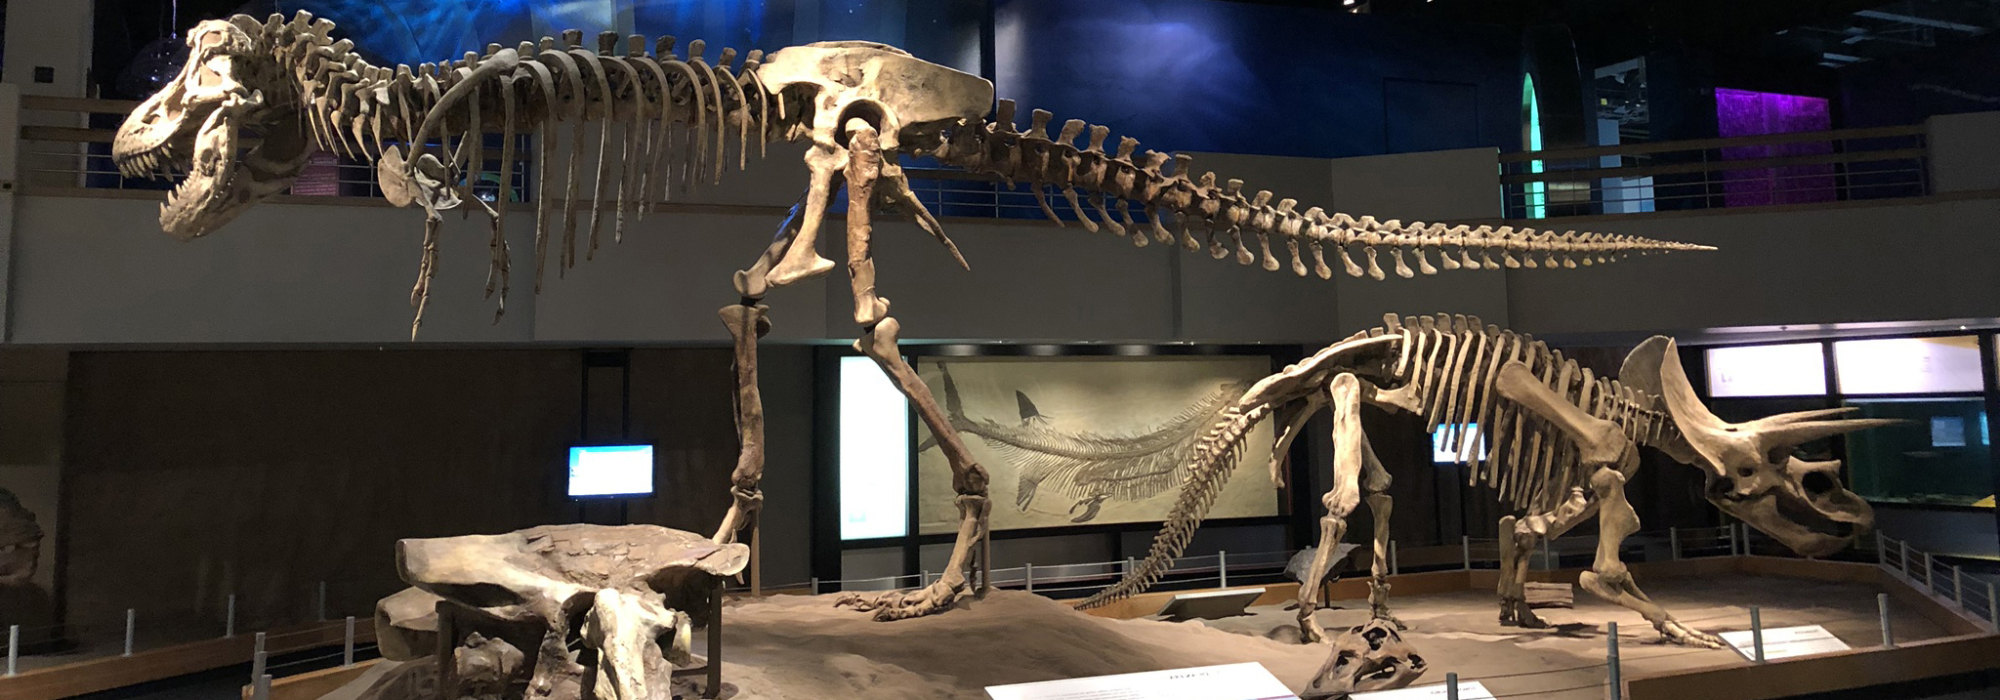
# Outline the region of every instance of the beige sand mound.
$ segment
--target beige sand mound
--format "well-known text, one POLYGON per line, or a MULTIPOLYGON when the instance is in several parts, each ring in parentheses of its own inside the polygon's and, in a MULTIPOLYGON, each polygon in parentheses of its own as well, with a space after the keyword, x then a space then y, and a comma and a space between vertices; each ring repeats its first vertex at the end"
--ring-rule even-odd
POLYGON ((994 591, 986 598, 941 615, 887 623, 874 622, 867 614, 832 607, 833 596, 782 596, 729 608, 724 614, 724 680, 741 688, 739 697, 779 700, 816 700, 842 697, 983 699, 985 686, 1251 661, 1260 662, 1296 691, 1324 661, 1330 647, 1291 645, 1211 628, 1198 622, 1112 621, 1079 613, 1063 603, 1021 592, 994 591))

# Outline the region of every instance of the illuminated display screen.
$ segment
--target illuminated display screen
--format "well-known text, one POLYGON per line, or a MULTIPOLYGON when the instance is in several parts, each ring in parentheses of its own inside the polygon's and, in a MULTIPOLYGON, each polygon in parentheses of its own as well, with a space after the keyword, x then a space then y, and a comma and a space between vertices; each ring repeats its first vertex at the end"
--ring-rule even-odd
POLYGON ((1817 343, 1767 345, 1715 348, 1706 351, 1709 390, 1712 397, 1742 397, 1823 395, 1827 393, 1823 347, 1817 343))
POLYGON ((841 539, 848 540, 904 536, 908 531, 910 475, 910 431, 908 402, 870 357, 843 357, 839 366, 838 456, 841 539))
POLYGON ((650 495, 653 491, 654 470, 653 445, 623 445, 619 446, 587 446, 571 447, 569 452, 568 493, 569 497, 590 497, 650 495))

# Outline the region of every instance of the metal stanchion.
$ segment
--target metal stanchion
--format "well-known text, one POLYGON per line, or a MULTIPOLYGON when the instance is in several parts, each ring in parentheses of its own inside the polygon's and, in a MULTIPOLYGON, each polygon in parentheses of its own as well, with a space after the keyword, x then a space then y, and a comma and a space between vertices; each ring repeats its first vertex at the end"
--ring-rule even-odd
POLYGON ((233 637, 235 633, 236 623, 236 595, 232 593, 227 596, 225 630, 225 637, 233 637))
POLYGON ((1910 563, 1909 542, 1905 540, 1899 543, 1899 557, 1900 567, 1905 578, 1914 581, 1914 577, 1910 569, 1910 563))
POLYGON ((1462 535, 1462 570, 1472 570, 1471 562, 1470 539, 1469 535, 1462 535))
POLYGON ((920 575, 918 588, 922 588, 928 586, 930 582, 930 575, 928 570, 921 570, 920 575))
POLYGON ((1964 608, 1964 591, 1961 566, 1955 565, 1952 568, 1952 578, 1954 590, 1954 601, 1960 608, 1964 608))
POLYGON ((1546 537, 1542 540, 1543 548, 1543 566, 1544 570, 1553 570, 1558 568, 1557 563, 1552 554, 1552 543, 1553 537, 1546 537))
POLYGON ((1729 540, 1730 556, 1740 556, 1739 543, 1737 537, 1737 527, 1735 523, 1731 523, 1727 525, 1727 536, 1729 540))
POLYGON ((126 612, 126 620, 124 642, 123 656, 129 657, 133 654, 135 645, 136 619, 136 610, 128 608, 126 612))
POLYGON ((1670 539, 1670 558, 1678 561, 1681 557, 1680 537, 1677 527, 1670 527, 1669 531, 1670 539))
POLYGON ((1399 575, 1399 553, 1397 543, 1394 539, 1388 542, 1389 556, 1389 574, 1394 575, 1399 575))
POLYGON ((1761 664, 1766 660, 1761 623, 1760 610, 1758 606, 1752 605, 1749 609, 1751 623, 1754 654, 1754 661, 1761 664))
POLYGON ((13 676, 17 674, 20 639, 20 627, 17 623, 8 627, 8 651, 6 675, 13 676))
POLYGON ((1885 538, 1880 530, 1876 530, 1874 534, 1875 547, 1878 561, 1878 566, 1887 567, 1887 553, 1886 549, 1885 538))
POLYGON ((811 595, 818 595, 820 592, 820 578, 815 576, 810 578, 809 585, 810 585, 811 595))
POLYGON ((1227 556, 1226 551, 1218 551, 1219 587, 1228 588, 1228 579, 1227 556))
POLYGON ((355 644, 356 618, 348 615, 345 620, 343 655, 343 667, 355 665, 355 644))
POLYGON ((273 677, 268 674, 260 674, 256 679, 253 685, 253 700, 269 700, 273 677))
POLYGON ((1934 577, 1934 567, 1931 553, 1927 551, 1923 553, 1923 561, 1925 588, 1927 594, 1935 594, 1934 577))
POLYGON ((1618 639, 1618 630, 1616 622, 1607 622, 1607 677, 1608 693, 1610 700, 1622 700, 1622 686, 1618 639))
POLYGON ((1034 589, 1034 566, 1031 562, 1024 565, 1024 591, 1032 593, 1034 589))
POLYGON ((252 679, 253 685, 263 676, 267 665, 267 656, 266 645, 267 637, 265 632, 259 632, 255 634, 252 663, 252 679))
POLYGON ((1459 700, 1458 679, 1458 675, 1454 672, 1446 673, 1445 687, 1446 685, 1446 696, 1447 700, 1459 700))
POLYGON ((1889 597, 1887 593, 1878 593, 1878 607, 1883 647, 1895 647, 1889 614, 1889 597))
POLYGON ((1136 568, 1136 562, 1134 557, 1127 557, 1124 561, 1124 566, 1122 571, 1125 575, 1130 576, 1136 568))
POLYGON ((1996 598, 1996 586, 1994 582, 1988 581, 1986 585, 1988 606, 1988 619, 1992 623, 1996 630, 2000 630, 2000 598, 1996 598))

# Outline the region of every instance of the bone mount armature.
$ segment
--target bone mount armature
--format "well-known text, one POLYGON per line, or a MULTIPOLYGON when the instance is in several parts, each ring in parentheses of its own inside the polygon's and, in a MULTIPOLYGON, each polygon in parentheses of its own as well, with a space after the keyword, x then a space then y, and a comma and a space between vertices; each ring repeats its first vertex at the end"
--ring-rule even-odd
MULTIPOLYGON (((329 39, 334 23, 301 11, 290 22, 275 14, 261 24, 249 16, 202 23, 192 33, 241 31, 235 55, 273 57, 280 75, 267 86, 263 109, 299 105, 301 125, 324 150, 377 163, 386 197, 401 206, 417 203, 433 214, 471 200, 493 219, 488 292, 508 289, 508 252, 502 228, 510 196, 489 205, 470 191, 486 159, 482 134, 501 134, 500 180, 512 183, 516 134, 536 132, 545 176, 537 179, 536 247, 538 288, 555 225, 560 227, 560 267, 576 264, 578 226, 588 230, 588 259, 608 218, 613 240, 673 191, 721 179, 733 140, 739 170, 771 140, 838 139, 812 93, 831 89, 790 61, 768 76, 784 52, 719 50, 711 64, 704 41, 690 41, 683 59, 672 36, 652 40, 603 32, 591 51, 578 30, 507 48, 499 44, 444 64, 372 66, 356 54, 350 41, 329 39), (570 126, 567 166, 556 167, 557 133, 564 121, 570 126), (579 223, 584 176, 592 180, 587 196, 588 222, 579 223), (578 172, 588 150, 598 157, 594 174, 578 172), (583 127, 601 123, 593 140, 583 127)), ((1411 222, 1327 212, 1262 190, 1248 194, 1241 181, 1194 171, 1192 157, 1143 151, 1128 137, 1107 153, 1108 128, 1070 119, 1050 136, 1051 113, 1035 109, 1026 132, 1017 129, 1014 102, 999 99, 991 121, 963 116, 883 130, 882 150, 934 156, 943 164, 1029 186, 1044 212, 1061 224, 1045 192, 1055 188, 1086 230, 1102 226, 1142 247, 1153 240, 1199 250, 1198 229, 1215 257, 1330 279, 1325 250, 1333 247, 1343 271, 1355 277, 1387 278, 1377 251, 1386 248, 1397 276, 1460 269, 1570 267, 1608 262, 1630 254, 1710 249, 1704 246, 1619 235, 1411 222)), ((920 93, 900 100, 863 85, 886 114, 952 114, 955 95, 920 93)), ((862 42, 825 42, 807 50, 858 63, 889 56, 908 63, 923 63, 892 47, 862 42)), ((170 160, 156 147, 117 162, 126 175, 166 174, 170 160)), ((436 261, 435 230, 431 230, 413 302, 421 308, 436 261)), ((925 70, 957 74, 945 67, 922 64, 925 70)))

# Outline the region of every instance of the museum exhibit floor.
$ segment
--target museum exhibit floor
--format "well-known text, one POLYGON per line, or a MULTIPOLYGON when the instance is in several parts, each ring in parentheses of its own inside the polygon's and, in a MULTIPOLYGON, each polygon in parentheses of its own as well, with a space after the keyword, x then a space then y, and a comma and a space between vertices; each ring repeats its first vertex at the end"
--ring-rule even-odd
MULTIPOLYGON (((878 624, 863 614, 832 607, 833 596, 782 596, 732 604, 725 611, 724 678, 740 698, 799 700, 841 697, 982 699, 987 685, 1252 661, 1261 663, 1294 690, 1303 686, 1325 660, 1329 646, 1301 646, 1265 637, 1289 635, 1293 615, 1281 605, 1256 606, 1245 616, 1211 621, 1114 620, 1074 612, 1066 603, 1015 591, 999 591, 945 615, 878 624)), ((1695 649, 1658 643, 1658 635, 1637 614, 1578 593, 1576 608, 1539 611, 1554 628, 1530 631, 1498 626, 1491 592, 1459 591, 1394 598, 1396 614, 1411 626, 1403 635, 1431 665, 1422 683, 1440 682, 1447 670, 1484 683, 1496 694, 1562 700, 1594 700, 1604 697, 1604 621, 1618 621, 1625 674, 1742 663, 1736 652, 1695 649)), ((1714 632, 1748 628, 1748 605, 1758 605, 1767 628, 1819 623, 1854 647, 1879 644, 1875 590, 1865 585, 1739 574, 1654 579, 1642 583, 1651 595, 1697 629, 1714 632)), ((1940 637, 1947 632, 1914 611, 1892 608, 1892 624, 1900 641, 1940 637)), ((1345 600, 1318 614, 1329 630, 1360 623, 1368 615, 1365 601, 1345 600)), ((366 678, 326 698, 352 698, 366 678)))

